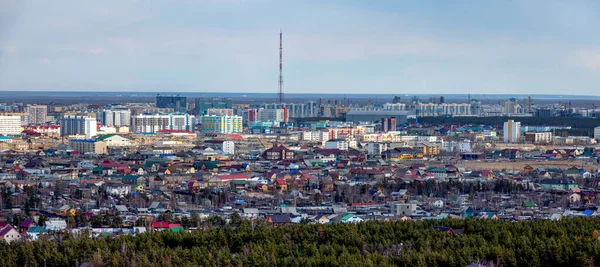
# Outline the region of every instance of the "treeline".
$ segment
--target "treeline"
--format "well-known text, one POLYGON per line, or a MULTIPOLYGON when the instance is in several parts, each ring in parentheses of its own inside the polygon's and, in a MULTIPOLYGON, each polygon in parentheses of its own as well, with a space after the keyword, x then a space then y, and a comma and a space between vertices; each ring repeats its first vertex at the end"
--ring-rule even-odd
POLYGON ((600 118, 586 118, 564 117, 484 117, 419 117, 418 120, 419 123, 433 124, 437 125, 442 124, 457 124, 461 125, 468 124, 481 125, 479 124, 488 125, 503 125, 504 122, 511 119, 520 122, 524 126, 568 126, 579 129, 592 129, 597 126, 600 126, 600 118))
POLYGON ((591 266, 600 264, 600 219, 577 218, 558 221, 513 222, 489 220, 458 220, 403 222, 372 222, 356 224, 337 224, 329 225, 301 224, 273 226, 239 219, 228 224, 215 224, 205 230, 197 230, 187 233, 159 232, 114 237, 90 238, 85 235, 75 237, 67 234, 25 243, 0 244, 1 266, 76 266, 88 261, 93 266, 415 266, 464 266, 475 263, 497 266, 591 266), (453 233, 435 226, 445 226, 453 229, 453 233))

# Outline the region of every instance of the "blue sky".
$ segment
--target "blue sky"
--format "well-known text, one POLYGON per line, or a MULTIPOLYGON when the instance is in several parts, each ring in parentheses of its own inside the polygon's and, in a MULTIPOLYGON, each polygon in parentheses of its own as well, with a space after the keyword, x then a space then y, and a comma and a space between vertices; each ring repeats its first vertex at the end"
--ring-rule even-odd
POLYGON ((278 34, 281 27, 284 33, 284 87, 286 92, 309 93, 447 94, 454 93, 527 94, 568 94, 595 95, 600 85, 600 36, 596 28, 600 23, 600 1, 466 1, 352 0, 312 1, 172 0, 115 0, 92 1, 70 0, 0 0, 0 90, 146 91, 173 92, 276 92, 278 77, 278 34))

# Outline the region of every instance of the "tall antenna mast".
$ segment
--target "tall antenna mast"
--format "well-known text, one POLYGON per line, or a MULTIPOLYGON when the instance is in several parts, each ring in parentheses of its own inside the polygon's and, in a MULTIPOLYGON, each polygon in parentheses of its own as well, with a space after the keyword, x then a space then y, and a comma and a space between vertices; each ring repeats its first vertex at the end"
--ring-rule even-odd
POLYGON ((283 103, 284 94, 283 93, 283 85, 282 66, 282 56, 283 52, 282 41, 282 32, 280 28, 280 37, 279 58, 279 84, 278 97, 278 101, 280 104, 283 103))

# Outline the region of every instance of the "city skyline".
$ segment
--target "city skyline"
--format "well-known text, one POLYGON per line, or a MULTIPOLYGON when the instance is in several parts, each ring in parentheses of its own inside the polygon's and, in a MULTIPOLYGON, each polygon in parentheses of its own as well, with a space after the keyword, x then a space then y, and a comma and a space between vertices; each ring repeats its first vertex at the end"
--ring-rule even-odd
POLYGON ((459 94, 476 93, 503 94, 559 94, 596 95, 595 88, 598 84, 597 72, 600 65, 600 49, 597 38, 590 34, 600 19, 594 15, 599 3, 591 1, 569 3, 549 1, 488 1, 484 3, 427 1, 413 2, 380 1, 373 3, 354 1, 301 2, 247 1, 231 1, 194 2, 122 1, 98 4, 69 1, 54 1, 50 3, 39 1, 0 2, 0 91, 71 91, 226 92, 277 93, 279 29, 283 29, 285 93, 298 93, 459 94))

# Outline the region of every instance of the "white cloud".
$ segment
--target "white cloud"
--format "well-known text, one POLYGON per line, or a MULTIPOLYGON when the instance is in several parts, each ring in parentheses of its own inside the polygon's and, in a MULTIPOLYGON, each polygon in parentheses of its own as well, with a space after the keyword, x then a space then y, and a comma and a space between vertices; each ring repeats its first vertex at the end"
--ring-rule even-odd
POLYGON ((40 63, 43 64, 49 64, 50 62, 49 58, 45 57, 44 57, 40 59, 40 63))
POLYGON ((595 72, 600 69, 600 50, 580 50, 582 51, 578 51, 572 58, 571 61, 576 65, 580 67, 584 67, 590 71, 595 72))
POLYGON ((98 48, 91 48, 87 51, 90 51, 88 52, 95 55, 102 54, 106 54, 107 52, 107 50, 106 49, 101 47, 96 47, 98 48))

